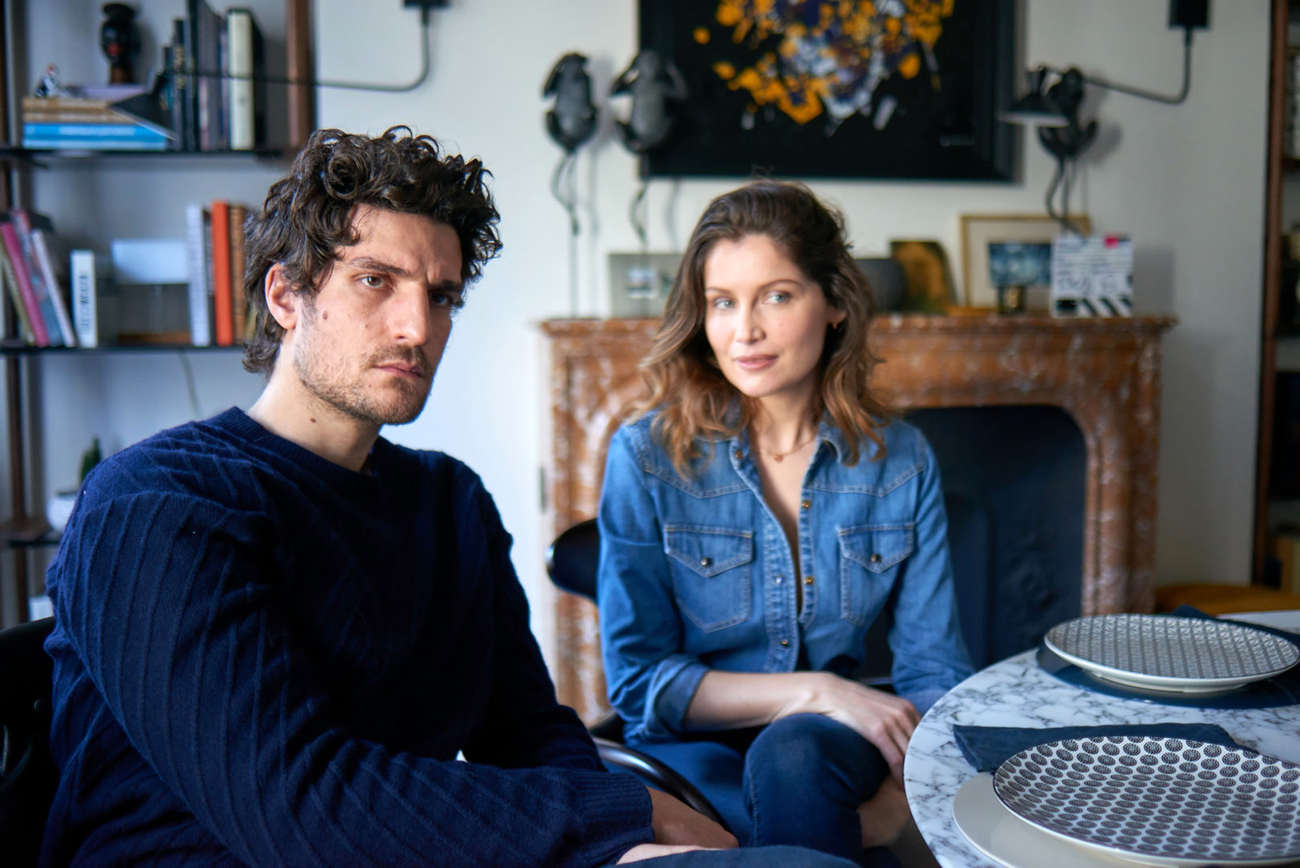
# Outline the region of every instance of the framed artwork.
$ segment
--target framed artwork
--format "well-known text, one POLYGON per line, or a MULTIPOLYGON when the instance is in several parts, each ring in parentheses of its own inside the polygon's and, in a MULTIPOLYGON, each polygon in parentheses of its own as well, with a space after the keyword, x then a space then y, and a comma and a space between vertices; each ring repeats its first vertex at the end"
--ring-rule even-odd
POLYGON ((958 303, 947 256, 940 242, 926 239, 892 239, 890 243, 891 257, 901 265, 905 280, 905 290, 899 310, 928 313, 943 313, 952 305, 958 303))
POLYGON ((996 111, 1011 100, 1014 74, 1015 0, 915 0, 871 3, 823 3, 795 0, 639 0, 640 46, 673 61, 686 85, 687 99, 672 104, 673 128, 667 141, 643 156, 643 176, 771 176, 961 180, 1008 180, 1012 179, 1014 127, 996 119, 996 111))
MULTIPOLYGON (((998 295, 990 270, 990 244, 997 245, 1000 253, 1007 251, 1007 245, 1032 245, 1051 242, 1062 231, 1058 220, 1047 215, 994 214, 990 215, 961 215, 962 273, 965 304, 970 307, 993 308, 998 307, 998 295)), ((1085 235, 1092 230, 1088 215, 1072 215, 1069 220, 1085 235)))

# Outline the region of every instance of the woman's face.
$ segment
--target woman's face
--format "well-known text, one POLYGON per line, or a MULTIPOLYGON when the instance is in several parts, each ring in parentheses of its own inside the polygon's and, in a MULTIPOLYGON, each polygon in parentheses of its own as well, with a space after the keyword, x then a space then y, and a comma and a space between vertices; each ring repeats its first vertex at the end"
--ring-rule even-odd
POLYGON ((831 307, 820 286, 802 272, 773 239, 765 235, 747 235, 735 241, 723 240, 714 243, 704 262, 705 333, 724 377, 745 396, 766 402, 810 402, 815 387, 827 327, 843 321, 846 312, 831 307))

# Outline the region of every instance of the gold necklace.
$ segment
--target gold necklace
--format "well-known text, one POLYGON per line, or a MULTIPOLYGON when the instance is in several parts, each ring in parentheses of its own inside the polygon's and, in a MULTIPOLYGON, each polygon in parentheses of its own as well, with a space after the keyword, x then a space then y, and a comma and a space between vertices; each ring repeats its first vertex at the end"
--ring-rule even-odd
POLYGON ((784 458, 792 454, 801 450, 817 440, 817 435, 815 432, 812 437, 783 452, 771 452, 759 449, 760 454, 768 456, 774 461, 778 463, 782 462, 784 458))

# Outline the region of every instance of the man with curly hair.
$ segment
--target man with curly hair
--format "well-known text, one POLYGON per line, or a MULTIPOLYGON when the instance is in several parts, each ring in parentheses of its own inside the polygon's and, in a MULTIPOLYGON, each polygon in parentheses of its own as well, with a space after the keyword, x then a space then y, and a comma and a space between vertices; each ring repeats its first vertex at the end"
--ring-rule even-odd
MULTIPOLYGON (((576 714, 556 702, 509 558, 510 538, 478 476, 444 454, 405 449, 378 436, 382 425, 409 422, 420 414, 466 287, 499 249, 496 213, 480 162, 442 153, 434 140, 396 127, 376 138, 319 130, 247 224, 247 297, 255 324, 244 365, 269 376, 263 393, 246 413, 237 409, 162 432, 111 457, 88 476, 47 580, 57 619, 46 647, 54 661, 51 751, 61 772, 41 853, 44 864, 180 863, 274 865, 598 865, 735 844, 727 831, 630 776, 605 772, 576 714)), ((729 865, 741 851, 668 855, 669 863, 716 856, 729 865)))

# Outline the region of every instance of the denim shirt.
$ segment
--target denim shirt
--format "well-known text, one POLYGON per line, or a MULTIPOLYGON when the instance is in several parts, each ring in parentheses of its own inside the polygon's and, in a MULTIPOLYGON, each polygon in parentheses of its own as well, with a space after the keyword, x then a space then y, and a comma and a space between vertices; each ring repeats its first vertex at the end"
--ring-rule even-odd
POLYGON ((652 414, 618 430, 609 447, 598 521, 601 541, 597 584, 603 654, 610 701, 626 722, 629 740, 670 740, 685 731, 684 715, 703 675, 710 669, 749 672, 790 672, 799 669, 845 671, 845 663, 864 664, 867 629, 890 606, 894 621, 889 633, 894 689, 922 712, 972 671, 958 623, 939 470, 930 447, 918 429, 897 420, 883 428, 887 457, 878 459, 878 446, 863 437, 856 465, 845 466, 846 442, 841 431, 823 420, 817 446, 801 486, 797 562, 781 525, 762 497, 760 480, 747 434, 698 444, 703 453, 683 479, 651 434, 652 414))

